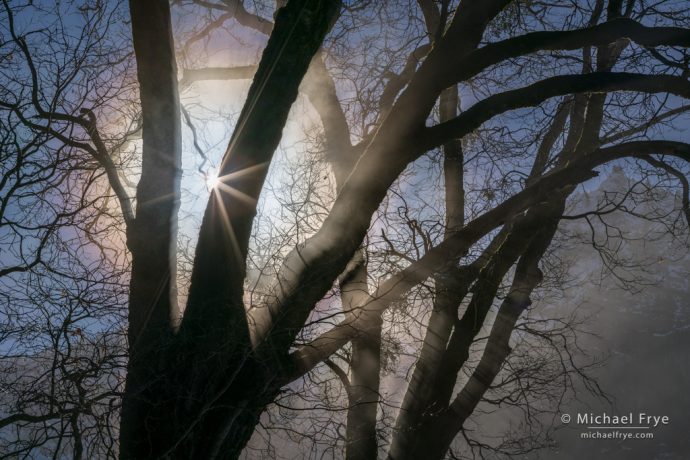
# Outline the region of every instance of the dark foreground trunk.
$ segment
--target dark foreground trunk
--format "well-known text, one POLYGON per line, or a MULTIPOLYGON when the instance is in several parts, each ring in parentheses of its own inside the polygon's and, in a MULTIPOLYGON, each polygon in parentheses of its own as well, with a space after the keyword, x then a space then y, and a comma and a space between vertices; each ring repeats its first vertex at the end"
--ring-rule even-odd
POLYGON ((144 120, 142 178, 138 188, 138 207, 135 225, 128 230, 128 243, 132 251, 133 266, 130 301, 130 360, 123 403, 120 442, 122 459, 168 458, 237 459, 253 432, 261 413, 276 396, 282 384, 283 366, 289 350, 277 349, 257 355, 252 348, 243 302, 246 253, 257 199, 302 78, 339 10, 339 0, 291 1, 276 14, 276 22, 220 170, 222 185, 212 193, 201 227, 187 306, 179 330, 175 331, 177 315, 174 299, 175 227, 179 190, 179 98, 169 8, 167 0, 131 0, 130 5, 144 120), (228 188, 240 191, 252 201, 240 200, 228 188))
POLYGON ((137 189, 136 219, 127 227, 127 243, 132 255, 132 269, 130 285, 128 342, 130 351, 120 430, 120 449, 122 458, 151 458, 159 445, 165 445, 173 434, 172 427, 165 422, 171 411, 173 401, 169 393, 160 390, 167 388, 168 380, 164 352, 172 340, 171 319, 177 311, 174 286, 175 277, 176 225, 179 200, 179 175, 181 159, 181 143, 177 78, 168 0, 134 1, 130 3, 134 45, 137 57, 143 122, 143 141, 142 174, 137 189))

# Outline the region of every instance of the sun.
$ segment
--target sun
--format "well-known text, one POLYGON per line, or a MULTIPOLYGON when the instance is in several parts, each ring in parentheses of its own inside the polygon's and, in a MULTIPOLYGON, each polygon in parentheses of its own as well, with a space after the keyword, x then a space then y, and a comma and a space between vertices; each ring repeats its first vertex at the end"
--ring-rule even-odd
POLYGON ((206 185, 209 190, 216 188, 219 184, 220 182, 218 174, 218 171, 215 169, 211 169, 204 175, 205 177, 205 181, 206 185))

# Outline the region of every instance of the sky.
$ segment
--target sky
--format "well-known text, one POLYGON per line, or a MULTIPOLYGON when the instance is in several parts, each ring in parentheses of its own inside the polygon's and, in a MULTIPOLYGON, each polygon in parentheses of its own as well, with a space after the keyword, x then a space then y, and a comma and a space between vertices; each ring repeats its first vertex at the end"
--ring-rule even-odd
MULTIPOLYGON (((575 306, 589 320, 582 346, 590 353, 607 358, 594 372, 604 389, 612 395, 614 404, 602 400, 574 399, 563 403, 560 413, 575 414, 579 412, 636 413, 643 412, 669 416, 669 426, 654 431, 655 440, 607 441, 580 439, 581 428, 571 424, 556 432, 554 448, 524 458, 580 459, 584 457, 621 459, 682 459, 690 455, 687 425, 683 417, 690 412, 690 400, 685 389, 690 387, 687 353, 690 345, 690 312, 687 277, 690 262, 684 253, 664 239, 648 245, 636 244, 626 250, 646 258, 662 257, 653 269, 658 283, 637 294, 624 290, 611 277, 600 279, 601 267, 596 255, 584 240, 563 251, 562 256, 571 258, 580 283, 565 293, 565 301, 539 304, 545 315, 567 315, 575 306)), ((204 171, 211 176, 223 153, 249 86, 249 81, 198 83, 181 98, 193 113, 196 127, 203 138, 204 151, 208 158, 204 171), (218 112, 225 117, 221 122, 212 119, 218 112)), ((210 192, 206 178, 197 170, 202 160, 191 146, 191 131, 184 127, 183 196, 180 226, 182 235, 193 239, 210 192)), ((304 135, 319 123, 305 98, 300 98, 285 129, 280 149, 268 180, 276 190, 293 179, 281 166, 302 156, 304 135)), ((190 58, 194 65, 220 65, 230 61, 237 65, 257 62, 265 39, 232 23, 234 39, 244 43, 245 47, 234 47, 217 40, 190 58)), ((604 167, 606 174, 582 187, 577 197, 586 200, 584 193, 597 194, 607 187, 620 186, 608 177, 609 173, 625 174, 625 170, 604 167)), ((661 136, 686 141, 688 119, 681 119, 677 126, 660 131, 661 136)), ((401 396, 406 384, 397 375, 386 379, 381 393, 401 396)), ((262 195, 263 212, 269 216, 279 211, 280 204, 270 192, 262 195)), ((481 416, 475 421, 479 427, 503 427, 495 418, 481 416)), ((297 452, 299 448, 285 441, 285 457, 297 452)), ((471 92, 463 92, 462 104, 465 109, 473 100, 471 92)), ((195 19, 190 15, 175 18, 181 25, 195 19)), ((426 157, 416 165, 431 168, 432 162, 426 157)), ((354 95, 353 88, 345 86, 340 95, 354 95)), ((636 222, 624 222, 634 228, 643 229, 636 222)), ((377 232, 383 224, 374 227, 377 232)))

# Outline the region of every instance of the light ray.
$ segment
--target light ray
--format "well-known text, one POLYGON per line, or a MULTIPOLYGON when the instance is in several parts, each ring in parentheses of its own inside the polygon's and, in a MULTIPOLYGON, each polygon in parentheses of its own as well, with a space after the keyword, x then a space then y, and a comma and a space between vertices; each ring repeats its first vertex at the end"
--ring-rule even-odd
POLYGON ((176 199, 177 195, 176 193, 169 193, 154 198, 149 200, 138 202, 137 205, 139 207, 145 205, 151 205, 159 203, 168 200, 176 199))
POLYGON ((258 201, 256 199, 238 190, 227 184, 221 180, 219 180, 214 190, 218 191, 222 191, 227 193, 233 196, 249 206, 254 207, 258 201))
POLYGON ((226 209, 221 196, 217 188, 214 188, 212 194, 217 202, 222 224, 232 246, 233 253, 235 257, 235 261, 240 267, 242 263, 239 244, 230 220, 230 217, 226 209))
POLYGON ((222 182, 226 182, 255 172, 263 168, 268 167, 269 162, 263 162, 258 164, 236 171, 230 173, 222 176, 218 179, 222 181, 222 182))

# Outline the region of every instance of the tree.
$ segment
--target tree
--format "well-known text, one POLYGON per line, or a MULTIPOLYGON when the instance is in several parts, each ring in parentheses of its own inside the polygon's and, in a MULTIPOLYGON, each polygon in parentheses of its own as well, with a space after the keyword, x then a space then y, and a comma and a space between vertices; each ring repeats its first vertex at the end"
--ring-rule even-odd
MULTIPOLYGON (((15 292, 25 272, 54 289, 63 271, 71 288, 84 281, 104 305, 108 296, 97 287, 120 288, 129 269, 126 385, 123 391, 118 455, 122 458, 234 458, 240 455, 267 407, 294 381, 328 368, 342 383, 347 399, 346 454, 351 460, 379 455, 380 374, 397 341, 386 325, 398 304, 402 317, 430 305, 417 358, 385 451, 389 458, 443 458, 487 391, 502 394, 497 404, 513 400, 521 373, 510 374, 511 336, 526 331, 536 338, 549 336, 525 316, 535 292, 558 285, 559 270, 550 253, 559 242, 559 227, 577 187, 597 176, 596 169, 616 161, 644 174, 650 167, 679 182, 684 198, 679 209, 644 217, 666 224, 673 235, 687 235, 688 193, 686 174, 690 148, 685 142, 663 140, 687 108, 679 101, 690 96, 685 55, 690 39, 687 11, 672 2, 616 1, 576 2, 563 8, 534 1, 433 1, 342 4, 334 0, 288 1, 272 18, 238 1, 173 3, 178 7, 208 12, 211 20, 190 32, 177 57, 169 2, 130 0, 133 56, 116 51, 120 8, 86 1, 76 9, 87 26, 77 38, 66 32, 56 38, 48 31, 69 29, 73 18, 57 15, 52 23, 35 27, 15 19, 36 6, 4 4, 3 59, 12 63, 1 92, 4 144, 16 164, 2 168, 8 192, 1 222, 13 235, 5 245, 15 251, 0 273, 15 292), (333 193, 308 186, 304 204, 323 203, 323 216, 291 228, 310 235, 305 241, 276 224, 283 256, 268 287, 248 284, 247 264, 254 268, 258 203, 298 89, 305 93, 324 131, 309 146, 333 172, 333 193), (178 304, 178 229, 183 157, 183 118, 193 135, 193 148, 205 155, 190 111, 181 106, 180 91, 204 80, 248 78, 253 80, 224 154, 198 232, 182 309, 178 304), (236 67, 186 67, 202 43, 212 48, 214 35, 229 21, 270 36, 258 63, 236 67), (111 233, 125 237, 131 269, 109 243, 81 243, 111 233), (405 178, 419 173, 435 185, 418 196, 405 189, 405 178), (25 201, 34 209, 52 208, 46 221, 24 225, 25 201), (366 25, 391 26, 385 43, 368 36, 366 25), (56 41, 54 52, 46 54, 32 41, 38 33, 56 41), (339 297, 340 311, 318 309, 331 292, 339 297), (95 265, 78 253, 84 247, 102 247, 95 265), (132 57, 136 63, 140 110, 133 96, 132 57), (378 57, 352 52, 382 48, 378 57), (58 256, 73 252, 75 260, 65 264, 58 256), (141 132, 141 152, 130 149, 141 132), (135 197, 127 183, 137 176, 135 197), (430 198, 443 189, 443 201, 430 198), (57 241, 74 231, 74 240, 57 241)), ((78 420, 83 408, 117 393, 114 389, 89 398, 77 383, 78 402, 71 409, 49 410, 44 420, 71 417, 70 432, 75 458, 83 455, 78 420)), ((45 349, 71 350, 74 312, 57 329, 62 341, 45 349)), ((90 371, 101 376, 104 362, 120 362, 118 353, 106 353, 107 358, 91 359, 90 371)), ((2 423, 34 422, 35 414, 9 414, 2 423)), ((608 214, 607 204, 576 216, 581 219, 608 214)), ((26 304, 52 311, 49 298, 32 298, 26 304)), ((585 375, 577 366, 559 370, 563 374, 585 375)))

